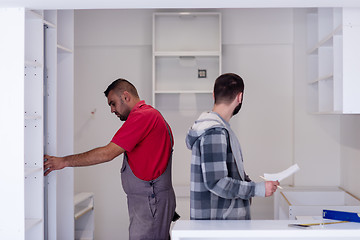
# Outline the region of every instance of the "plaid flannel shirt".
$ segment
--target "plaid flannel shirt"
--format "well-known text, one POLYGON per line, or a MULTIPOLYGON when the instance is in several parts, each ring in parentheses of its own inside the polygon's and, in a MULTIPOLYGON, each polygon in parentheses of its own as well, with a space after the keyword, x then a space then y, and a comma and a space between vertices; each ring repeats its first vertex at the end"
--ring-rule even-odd
POLYGON ((262 190, 264 190, 264 183, 253 183, 245 173, 245 179, 241 179, 230 145, 229 134, 226 128, 220 124, 218 124, 206 129, 190 129, 186 141, 188 148, 192 150, 191 169, 190 215, 190 219, 250 219, 250 198, 256 195, 263 195, 262 190))

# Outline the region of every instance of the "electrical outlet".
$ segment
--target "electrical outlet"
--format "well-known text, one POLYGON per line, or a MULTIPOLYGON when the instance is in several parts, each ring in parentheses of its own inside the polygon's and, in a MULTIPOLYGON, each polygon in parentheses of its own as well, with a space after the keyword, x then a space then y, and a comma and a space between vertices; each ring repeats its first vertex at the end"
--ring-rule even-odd
POLYGON ((198 78, 207 78, 207 70, 205 69, 198 69, 198 78))

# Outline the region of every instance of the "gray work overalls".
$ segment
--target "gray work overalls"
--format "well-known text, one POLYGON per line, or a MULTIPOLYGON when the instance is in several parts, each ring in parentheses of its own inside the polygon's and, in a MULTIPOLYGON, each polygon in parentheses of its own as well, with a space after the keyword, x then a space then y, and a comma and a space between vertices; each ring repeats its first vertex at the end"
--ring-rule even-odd
MULTIPOLYGON (((169 231, 171 222, 175 212, 176 203, 174 191, 172 185, 171 173, 172 157, 172 149, 171 151, 167 167, 164 173, 156 179, 149 181, 145 181, 138 178, 134 175, 128 163, 126 153, 124 154, 123 165, 121 169, 121 177, 123 189, 127 195, 128 209, 130 221, 129 232, 129 239, 132 240, 148 239, 155 240, 169 240, 169 231)), ((171 141, 172 143, 172 139, 169 128, 169 132, 171 141)))

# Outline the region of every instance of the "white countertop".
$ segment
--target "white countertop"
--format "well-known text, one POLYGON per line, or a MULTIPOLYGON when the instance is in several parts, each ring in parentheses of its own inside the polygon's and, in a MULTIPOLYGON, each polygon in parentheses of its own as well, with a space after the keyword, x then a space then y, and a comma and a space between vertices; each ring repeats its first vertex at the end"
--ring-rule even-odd
MULTIPOLYGON (((360 239, 360 223, 350 222, 324 225, 320 226, 313 226, 309 228, 303 229, 288 226, 288 224, 297 223, 318 223, 321 221, 311 220, 302 221, 290 220, 223 220, 196 220, 178 220, 175 224, 171 232, 172 240, 187 239, 271 239, 348 239, 360 239)), ((334 221, 325 219, 323 223, 334 221)))

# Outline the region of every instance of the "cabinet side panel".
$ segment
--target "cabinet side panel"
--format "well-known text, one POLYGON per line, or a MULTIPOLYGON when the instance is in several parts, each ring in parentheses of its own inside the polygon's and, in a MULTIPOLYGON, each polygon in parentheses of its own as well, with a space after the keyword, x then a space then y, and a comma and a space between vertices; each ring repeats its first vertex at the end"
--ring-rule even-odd
MULTIPOLYGON (((73 154, 74 140, 74 59, 73 52, 58 52, 57 59, 57 128, 57 150, 59 155, 68 155, 73 154)), ((58 239, 74 239, 74 205, 73 201, 74 189, 73 183, 74 179, 73 168, 69 168, 58 172, 57 177, 57 235, 58 239)), ((65 46, 70 49, 73 49, 74 43, 74 15, 73 10, 63 10, 58 12, 58 25, 64 25, 63 31, 58 31, 58 37, 65 46)))
POLYGON ((343 45, 343 111, 345 113, 360 113, 360 94, 357 92, 360 88, 360 83, 359 79, 360 73, 360 69, 358 65, 359 61, 360 51, 360 8, 354 9, 344 9, 343 45))
POLYGON ((1 34, 0 41, 0 77, 1 81, 0 94, 1 121, 0 128, 1 135, 0 142, 0 151, 2 157, 0 171, 0 188, 1 192, 0 205, 0 210, 2 217, 0 217, 0 239, 24 239, 25 222, 24 189, 24 88, 24 58, 25 52, 24 45, 25 13, 24 9, 10 9, 2 8, 0 11, 0 30, 1 34))

